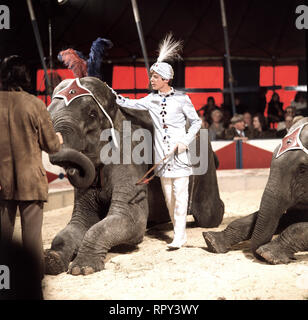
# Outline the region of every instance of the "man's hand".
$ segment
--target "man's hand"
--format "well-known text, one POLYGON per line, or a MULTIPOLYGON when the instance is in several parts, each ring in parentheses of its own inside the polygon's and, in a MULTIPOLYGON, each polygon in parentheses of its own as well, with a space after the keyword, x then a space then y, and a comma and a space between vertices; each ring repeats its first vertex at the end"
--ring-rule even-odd
POLYGON ((177 149, 179 154, 185 152, 188 147, 188 146, 180 142, 178 143, 177 144, 177 149))
POLYGON ((63 138, 61 133, 60 132, 56 132, 56 134, 58 137, 59 141, 62 146, 63 143, 63 138))
POLYGON ((238 140, 247 141, 248 139, 248 137, 234 137, 233 141, 234 139, 234 141, 238 140))

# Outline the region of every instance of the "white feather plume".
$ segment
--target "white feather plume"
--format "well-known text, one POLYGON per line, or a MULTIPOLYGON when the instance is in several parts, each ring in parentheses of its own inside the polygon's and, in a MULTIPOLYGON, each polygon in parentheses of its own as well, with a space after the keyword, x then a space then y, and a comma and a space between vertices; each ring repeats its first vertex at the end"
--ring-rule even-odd
POLYGON ((167 60, 171 61, 175 60, 179 60, 183 58, 180 55, 181 50, 182 52, 183 43, 181 40, 177 41, 173 38, 173 34, 172 33, 168 33, 164 39, 163 39, 159 45, 159 49, 158 51, 159 55, 157 61, 158 62, 164 62, 167 60))

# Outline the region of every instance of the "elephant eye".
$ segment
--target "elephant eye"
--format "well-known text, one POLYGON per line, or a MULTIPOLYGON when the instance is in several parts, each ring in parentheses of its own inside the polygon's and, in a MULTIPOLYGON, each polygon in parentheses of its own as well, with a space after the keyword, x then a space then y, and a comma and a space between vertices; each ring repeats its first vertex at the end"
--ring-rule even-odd
POLYGON ((96 111, 94 110, 92 110, 91 112, 90 110, 89 117, 94 118, 96 118, 98 115, 96 111))

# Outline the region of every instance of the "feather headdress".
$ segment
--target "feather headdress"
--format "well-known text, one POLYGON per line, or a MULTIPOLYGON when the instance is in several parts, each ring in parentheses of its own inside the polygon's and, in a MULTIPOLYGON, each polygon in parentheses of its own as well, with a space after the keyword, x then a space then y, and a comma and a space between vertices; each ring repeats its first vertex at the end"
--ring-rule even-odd
POLYGON ((88 76, 91 76, 96 77, 101 79, 102 74, 101 73, 101 66, 103 58, 104 55, 106 50, 111 48, 113 45, 111 41, 107 39, 99 38, 97 38, 92 44, 90 51, 89 58, 87 61, 87 66, 88 76))
POLYGON ((163 62, 168 61, 179 60, 183 58, 179 55, 182 50, 183 46, 183 41, 179 40, 180 41, 176 41, 173 37, 173 35, 170 31, 166 36, 161 42, 159 45, 159 49, 158 51, 159 55, 157 59, 157 62, 163 62))
POLYGON ((58 60, 62 62, 67 68, 72 70, 75 76, 75 77, 79 78, 87 76, 87 65, 86 61, 82 58, 80 56, 76 50, 70 48, 66 50, 62 51, 58 54, 58 60))
POLYGON ((153 71, 157 73, 164 79, 173 79, 174 75, 173 69, 171 65, 164 61, 170 61, 182 59, 180 53, 182 50, 182 41, 176 41, 173 37, 172 33, 168 33, 159 45, 158 55, 159 54, 157 61, 151 66, 150 71, 153 71))
POLYGON ((67 67, 73 71, 75 77, 79 78, 87 76, 91 76, 96 77, 102 80, 101 66, 103 59, 103 57, 107 49, 110 49, 113 45, 111 41, 107 39, 102 38, 98 38, 92 43, 88 61, 82 53, 71 48, 60 52, 58 55, 58 60, 64 63, 67 67))

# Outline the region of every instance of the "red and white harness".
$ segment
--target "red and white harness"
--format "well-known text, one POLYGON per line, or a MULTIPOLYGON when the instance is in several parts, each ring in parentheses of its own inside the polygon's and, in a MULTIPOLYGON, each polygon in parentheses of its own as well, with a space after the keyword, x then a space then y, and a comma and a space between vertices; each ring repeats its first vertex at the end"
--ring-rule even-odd
POLYGON ((82 96, 91 96, 98 105, 101 110, 107 118, 109 121, 111 125, 111 134, 113 142, 116 148, 118 148, 118 145, 117 140, 115 135, 113 122, 112 120, 106 111, 95 96, 89 89, 82 85, 81 84, 79 78, 75 78, 77 79, 71 79, 71 80, 68 85, 52 97, 55 98, 59 98, 64 99, 65 105, 67 106, 74 100, 82 96))
POLYGON ((304 146, 303 145, 300 139, 300 134, 304 126, 308 125, 308 121, 293 130, 289 133, 283 138, 278 151, 276 155, 276 159, 277 158, 286 152, 292 150, 301 150, 308 154, 308 149, 304 146))

